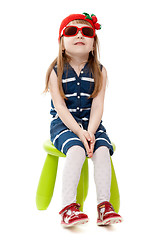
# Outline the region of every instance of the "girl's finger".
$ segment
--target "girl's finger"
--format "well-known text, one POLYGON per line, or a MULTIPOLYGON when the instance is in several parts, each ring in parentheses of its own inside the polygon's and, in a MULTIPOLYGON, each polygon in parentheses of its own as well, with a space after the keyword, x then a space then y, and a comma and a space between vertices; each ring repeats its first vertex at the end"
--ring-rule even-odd
POLYGON ((86 136, 88 141, 91 141, 91 137, 89 133, 87 133, 86 136))
POLYGON ((90 136, 90 141, 93 142, 95 141, 95 137, 94 134, 93 134, 89 132, 88 132, 90 136))
POLYGON ((89 155, 90 150, 89 145, 86 139, 84 139, 84 145, 87 152, 89 155))
POLYGON ((91 151, 93 154, 94 147, 94 143, 91 143, 91 151))

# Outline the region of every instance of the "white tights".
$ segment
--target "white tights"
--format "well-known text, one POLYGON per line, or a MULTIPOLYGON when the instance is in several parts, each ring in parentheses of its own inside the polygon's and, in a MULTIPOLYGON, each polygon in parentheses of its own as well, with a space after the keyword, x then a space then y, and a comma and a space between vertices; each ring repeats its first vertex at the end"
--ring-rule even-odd
MULTIPOLYGON (((62 208, 74 202, 76 202, 77 188, 79 181, 82 167, 86 157, 85 152, 85 150, 80 146, 76 145, 69 148, 69 149, 66 156, 64 170, 63 169, 62 188, 62 208)), ((110 197, 111 174, 111 167, 110 156, 108 148, 104 146, 100 146, 94 153, 92 159, 94 166, 94 178, 96 186, 97 198, 97 204, 98 204, 104 201, 109 201, 110 197)))

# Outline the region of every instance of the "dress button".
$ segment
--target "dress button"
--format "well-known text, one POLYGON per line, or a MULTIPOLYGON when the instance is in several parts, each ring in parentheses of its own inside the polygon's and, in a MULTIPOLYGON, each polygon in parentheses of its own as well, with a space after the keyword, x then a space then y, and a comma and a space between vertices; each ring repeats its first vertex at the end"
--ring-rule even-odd
POLYGON ((79 81, 77 84, 78 85, 80 85, 79 81))
POLYGON ((79 110, 79 107, 77 107, 77 110, 79 110))
POLYGON ((80 72, 83 73, 83 71, 80 72))
POLYGON ((80 96, 77 96, 77 98, 80 98, 80 96))

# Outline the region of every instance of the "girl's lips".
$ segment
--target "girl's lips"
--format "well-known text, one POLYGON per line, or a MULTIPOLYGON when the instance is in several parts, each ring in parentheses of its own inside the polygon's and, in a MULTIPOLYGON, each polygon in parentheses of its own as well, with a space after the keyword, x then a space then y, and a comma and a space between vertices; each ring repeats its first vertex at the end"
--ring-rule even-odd
POLYGON ((82 42, 78 42, 73 45, 86 45, 82 42))

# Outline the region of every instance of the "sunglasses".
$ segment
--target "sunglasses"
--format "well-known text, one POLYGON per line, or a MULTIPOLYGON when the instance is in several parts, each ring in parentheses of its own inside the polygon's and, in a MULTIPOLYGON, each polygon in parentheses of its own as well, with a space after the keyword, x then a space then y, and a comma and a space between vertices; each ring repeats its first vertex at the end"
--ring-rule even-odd
POLYGON ((63 31, 63 35, 67 37, 71 37, 77 35, 79 31, 79 29, 84 37, 93 38, 95 35, 95 29, 94 29, 91 27, 86 27, 86 26, 79 28, 76 26, 67 26, 63 31))

